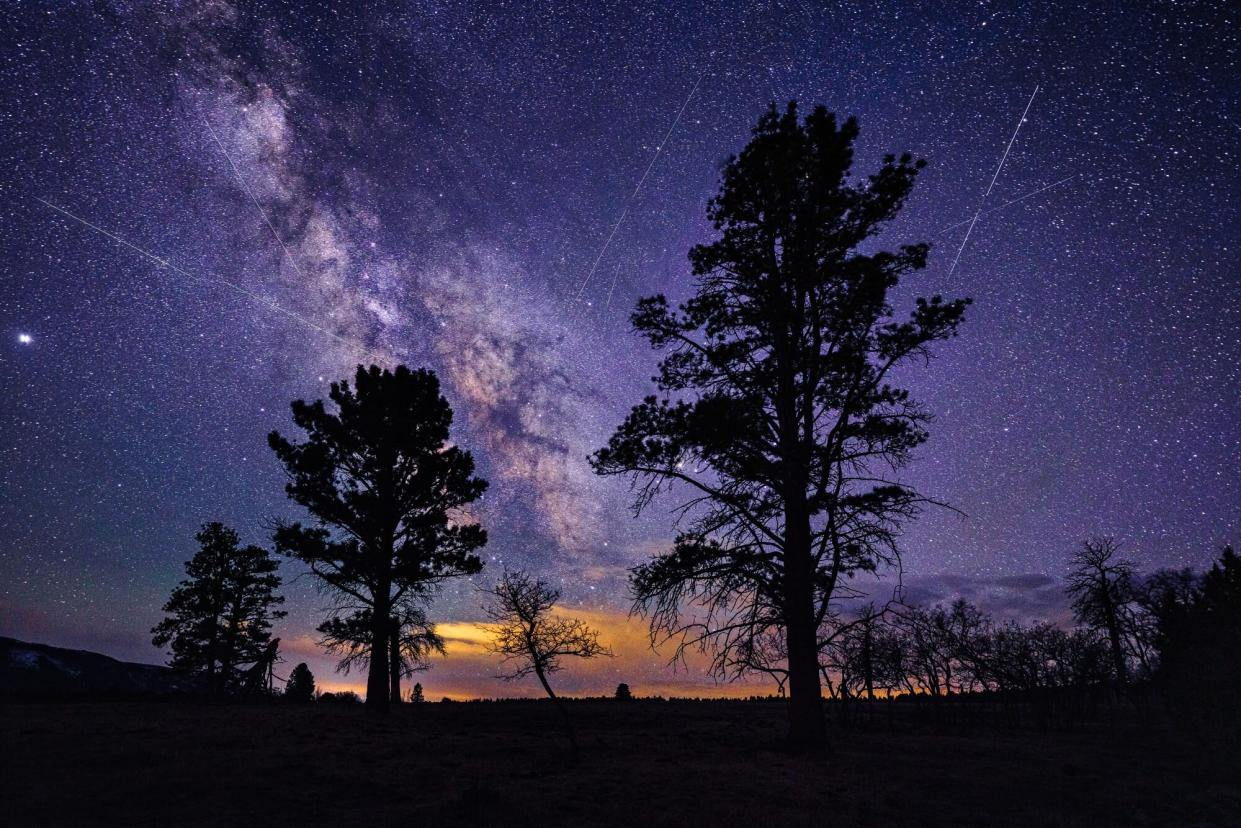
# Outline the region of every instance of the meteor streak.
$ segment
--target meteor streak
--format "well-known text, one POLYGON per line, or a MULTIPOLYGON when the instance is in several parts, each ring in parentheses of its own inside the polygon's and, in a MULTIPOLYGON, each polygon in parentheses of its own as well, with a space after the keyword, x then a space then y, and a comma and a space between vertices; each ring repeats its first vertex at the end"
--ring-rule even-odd
POLYGON ((700 74, 678 112, 672 124, 657 147, 655 152, 627 201, 626 205, 577 292, 575 299, 580 300, 581 296, 597 269, 606 251, 625 219, 629 210, 675 129, 696 92, 705 74, 700 74))
MULTIPOLYGON (((989 215, 999 211, 1011 205, 1027 199, 1055 187, 1067 182, 1079 176, 1081 174, 1074 174, 1024 194, 1006 202, 992 209, 983 211, 981 215, 989 215)), ((940 229, 936 234, 941 234, 957 228, 968 223, 970 223, 971 219, 966 219, 955 224, 940 229)))
POLYGON ((621 265, 621 261, 618 261, 614 272, 613 280, 612 279, 605 305, 605 310, 610 309, 610 305, 617 282, 621 265))
POLYGON ((1009 141, 988 187, 979 203, 978 208, 970 222, 969 226, 947 275, 952 275, 966 246, 978 219, 981 215, 987 198, 990 194, 1024 122, 1035 97, 1040 88, 1037 84, 1009 141))
POLYGON ((276 230, 273 224, 251 190, 245 182, 238 169, 206 117, 200 114, 201 120, 228 163, 238 183, 251 200, 268 227, 273 237, 281 248, 286 258, 304 284, 307 280, 296 261, 276 230))
POLYGON ((700 74, 666 134, 659 144, 655 153, 630 197, 630 201, 635 198, 655 164, 697 90, 704 76, 700 74))
POLYGON ((365 354, 382 361, 383 357, 366 348, 358 343, 321 326, 313 321, 281 306, 273 301, 242 286, 221 277, 199 275, 186 270, 167 259, 159 256, 63 208, 36 196, 36 200, 61 214, 106 237, 117 242, 162 267, 168 268, 192 280, 222 285, 251 300, 342 343, 358 349, 365 354))
POLYGON ((622 212, 620 217, 612 229, 611 232, 593 263, 592 267, 580 286, 574 299, 580 299, 582 294, 590 280, 593 276, 604 254, 628 213, 628 206, 626 206, 622 212))

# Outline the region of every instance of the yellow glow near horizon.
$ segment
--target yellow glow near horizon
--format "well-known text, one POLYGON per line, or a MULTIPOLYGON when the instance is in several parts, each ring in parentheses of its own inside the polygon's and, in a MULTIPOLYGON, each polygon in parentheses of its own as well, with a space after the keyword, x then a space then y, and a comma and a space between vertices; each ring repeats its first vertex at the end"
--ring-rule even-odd
MULTIPOLYGON (((558 606, 556 613, 579 618, 600 631, 600 640, 612 649, 614 656, 586 660, 565 658, 562 671, 551 678, 558 695, 569 697, 611 696, 620 682, 628 683, 635 696, 734 698, 775 694, 775 683, 763 678, 731 683, 715 683, 707 673, 707 658, 695 652, 687 655, 686 663, 675 669, 668 664, 671 645, 652 652, 646 622, 621 610, 558 606)), ((495 628, 487 621, 454 619, 436 623, 436 629, 445 640, 447 655, 430 661, 430 669, 402 682, 407 689, 421 682, 427 701, 438 701, 445 697, 455 700, 540 697, 545 694, 536 680, 506 682, 498 677, 505 671, 497 656, 488 649, 495 628)), ((334 660, 323 653, 310 635, 285 640, 285 661, 291 664, 304 660, 310 663, 320 690, 335 692, 347 690, 365 695, 365 673, 342 676, 333 673, 334 660)))

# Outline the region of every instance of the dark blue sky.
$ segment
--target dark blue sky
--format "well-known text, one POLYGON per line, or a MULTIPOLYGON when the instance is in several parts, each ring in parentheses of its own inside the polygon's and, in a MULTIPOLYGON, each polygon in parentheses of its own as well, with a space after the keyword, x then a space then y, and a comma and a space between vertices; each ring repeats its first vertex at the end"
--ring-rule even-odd
MULTIPOLYGON (((493 535, 488 555, 562 580, 570 603, 607 614, 625 610, 624 572, 672 535, 672 516, 660 507, 633 521, 623 481, 595 479, 584 460, 648 388, 656 356, 628 330, 627 313, 641 294, 687 295, 687 248, 708 236, 704 210, 721 168, 769 101, 820 104, 860 119, 859 175, 886 152, 910 150, 931 163, 886 243, 933 242, 931 265, 902 289, 904 297, 935 292, 975 298, 963 335, 907 381, 939 419, 907 478, 966 514, 927 514, 906 536, 906 580, 931 598, 963 593, 1020 615, 1058 614, 1058 577, 1071 550, 1088 533, 1113 533, 1142 567, 1205 565, 1241 523, 1241 318, 1240 29, 1227 3, 713 4, 380 3, 372 7, 210 3, 25 3, 0 12, 0 543, 0 633, 156 660, 147 632, 191 551, 196 526, 217 518, 262 541, 272 517, 293 514, 263 435, 289 425, 288 401, 319 396, 363 358, 435 367, 458 414, 456 433, 493 483, 480 515, 493 535), (950 266, 1036 84, 1039 91, 954 271, 950 266), (163 266, 38 202, 42 198, 168 262, 163 266)), ((287 639, 307 635, 324 604, 304 577, 291 585, 287 639)), ((433 613, 443 620, 475 620, 478 598, 465 583, 448 591, 433 613)))

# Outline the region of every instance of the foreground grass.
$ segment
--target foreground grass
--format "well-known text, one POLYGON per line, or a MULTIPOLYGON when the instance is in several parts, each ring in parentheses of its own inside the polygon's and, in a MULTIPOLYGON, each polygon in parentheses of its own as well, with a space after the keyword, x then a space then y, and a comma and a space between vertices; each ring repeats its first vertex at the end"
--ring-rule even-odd
POLYGON ((780 750, 784 709, 773 702, 574 702, 583 751, 581 765, 568 768, 555 712, 546 702, 407 705, 381 720, 345 706, 216 706, 181 704, 0 705, 0 815, 9 825, 402 825, 879 825, 1044 826, 1241 825, 1241 796, 1236 777, 1153 727, 1115 726, 1082 733, 977 729, 970 735, 952 735, 955 729, 899 722, 834 732, 834 749, 826 755, 792 756, 780 750))

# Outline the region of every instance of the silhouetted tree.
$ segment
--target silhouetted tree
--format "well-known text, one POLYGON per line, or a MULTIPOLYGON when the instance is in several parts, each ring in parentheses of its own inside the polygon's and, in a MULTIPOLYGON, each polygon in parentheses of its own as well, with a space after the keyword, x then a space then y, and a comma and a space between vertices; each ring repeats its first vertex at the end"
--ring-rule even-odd
POLYGON ((958 598, 949 608, 906 606, 899 612, 876 612, 866 606, 849 621, 841 623, 822 664, 824 680, 835 698, 874 697, 881 691, 889 694, 900 692, 934 697, 954 692, 990 691, 1017 693, 1054 688, 1086 687, 1104 682, 1113 674, 1107 638, 1090 627, 1067 630, 1045 622, 1026 624, 1011 621, 999 624, 967 601, 958 598))
POLYGON ((1135 637, 1140 643, 1140 656, 1148 677, 1158 673, 1168 643, 1167 635, 1188 613, 1194 602, 1201 583, 1201 575, 1188 568, 1178 570, 1161 569, 1142 579, 1137 587, 1136 602, 1139 609, 1135 622, 1136 630, 1135 637))
POLYGON ((336 692, 325 692, 320 695, 317 700, 319 703, 356 705, 362 703, 362 699, 354 691, 338 691, 336 692))
POLYGON ((577 759, 578 747, 574 726, 562 701, 552 690, 547 677, 561 669, 561 658, 572 657, 588 659, 600 656, 611 656, 611 651, 599 642, 598 633, 581 620, 561 616, 553 611, 561 593, 544 582, 523 572, 506 571, 489 594, 493 599, 483 610, 495 624, 495 634, 488 646, 491 651, 500 655, 503 663, 512 664, 511 671, 500 677, 506 680, 515 680, 534 674, 561 715, 570 744, 573 760, 577 759))
POLYGON ((1090 629, 1080 629, 1069 632, 1048 623, 1037 623, 1027 626, 1012 621, 988 631, 986 644, 985 674, 989 688, 1001 691, 1028 691, 1037 689, 1070 686, 1084 686, 1106 680, 1111 670, 1106 640, 1090 629))
MULTIPOLYGON (((393 607, 387 653, 390 687, 389 701, 393 703, 401 703, 400 679, 429 668, 428 659, 434 653, 445 654, 444 642, 426 618, 424 610, 407 594, 393 607)), ((318 643, 332 653, 342 656, 336 669, 347 674, 355 668, 368 668, 372 650, 371 641, 373 625, 369 609, 362 608, 349 613, 339 613, 329 618, 317 628, 322 637, 318 643)))
POLYGON ((425 701, 425 699, 422 685, 419 683, 415 683, 411 693, 410 699, 411 703, 421 703, 425 701))
POLYGON ((979 662, 979 645, 991 627, 991 621, 976 607, 963 599, 957 599, 949 606, 909 607, 895 616, 894 627, 903 639, 910 679, 910 690, 926 693, 934 697, 973 689, 986 669, 979 662))
POLYGON ((638 404, 592 461, 597 474, 632 476, 639 488, 634 508, 641 510, 659 492, 674 487, 690 493, 683 509, 696 517, 669 551, 631 573, 637 609, 650 616, 654 637, 678 637, 682 648, 697 645, 716 654, 716 672, 751 670, 749 660, 728 655, 774 629, 784 638, 790 691, 789 739, 798 744, 817 744, 826 739, 820 701, 818 632, 841 578, 897 562, 896 530, 926 501, 911 489, 884 477, 925 440, 928 414, 893 383, 893 368, 927 358, 932 343, 954 336, 968 300, 919 299, 908 321, 897 321, 887 298, 902 276, 926 266, 927 245, 918 243, 890 252, 860 248, 899 212, 924 162, 887 155, 878 171, 861 181, 849 179, 858 127, 818 107, 801 123, 793 103, 781 115, 774 106, 759 121, 749 145, 728 163, 707 212, 720 237, 690 250, 697 294, 674 310, 663 295, 642 299, 630 320, 655 348, 671 351, 659 362, 658 391, 638 404), (681 614, 686 601, 699 604, 688 623, 681 614))
POLYGON ((448 443, 452 412, 433 373, 399 366, 393 371, 358 366, 354 388, 344 381, 331 384, 330 397, 337 410, 329 412, 322 401, 292 403, 293 422, 307 433, 306 443, 294 443, 273 431, 268 441, 288 473, 287 495, 307 509, 316 520, 315 526, 281 525, 275 533, 277 548, 307 563, 324 586, 369 612, 367 707, 386 709, 390 693, 389 643, 394 609, 409 595, 427 597, 447 578, 477 573, 483 564, 474 552, 487 542, 483 528, 467 521, 461 509, 482 495, 487 483, 473 475, 474 463, 470 453, 448 443))
POLYGON ((873 605, 867 605, 862 610, 859 624, 855 628, 857 632, 857 649, 856 649, 858 668, 855 672, 861 680, 863 690, 867 698, 873 700, 875 696, 876 663, 875 652, 876 629, 878 622, 873 605))
POLYGON ((209 693, 216 694, 234 689, 244 666, 264 657, 271 638, 271 622, 286 614, 273 608, 285 600, 275 594, 281 582, 277 574, 278 562, 264 549, 255 545, 239 546, 238 533, 218 522, 203 524, 195 537, 201 547, 184 567, 189 577, 177 586, 162 610, 169 615, 152 629, 154 645, 171 647, 170 667, 204 677, 209 693))
POLYGON ((928 609, 917 607, 910 610, 901 617, 901 629, 906 645, 907 660, 906 665, 913 683, 920 690, 934 697, 951 692, 955 654, 953 639, 949 632, 948 612, 940 605, 928 609))
POLYGON ((620 701, 628 701, 632 700, 632 696, 630 688, 627 683, 619 683, 615 692, 615 698, 620 701))
POLYGON ((1183 713, 1197 719, 1223 726, 1214 735, 1228 740, 1241 735, 1241 661, 1241 560, 1230 546, 1222 551, 1221 556, 1203 576, 1187 604, 1169 606, 1163 621, 1160 677, 1183 713))
POLYGON ((850 619, 837 619, 836 627, 830 636, 830 643, 821 649, 820 668, 831 695, 841 699, 864 698, 872 700, 884 692, 892 692, 902 687, 909 689, 909 667, 907 663, 906 643, 887 620, 888 610, 877 610, 868 602, 850 619))
POLYGON ((1068 575, 1067 591, 1072 599, 1072 607, 1078 622, 1100 631, 1109 641, 1113 668, 1116 679, 1123 683, 1128 682, 1129 672, 1127 663, 1126 634, 1129 627, 1127 620, 1136 597, 1133 564, 1118 557, 1119 548, 1114 539, 1107 537, 1097 537, 1086 540, 1072 558, 1068 575))
POLYGON ((299 663, 292 670, 286 683, 283 698, 287 701, 299 703, 314 701, 315 687, 314 678, 307 664, 299 663))
POLYGON ((979 652, 978 642, 990 627, 990 619, 977 607, 964 599, 957 598, 952 604, 948 612, 947 624, 950 643, 951 657, 959 688, 969 691, 975 689, 981 683, 980 672, 978 664, 979 652))

